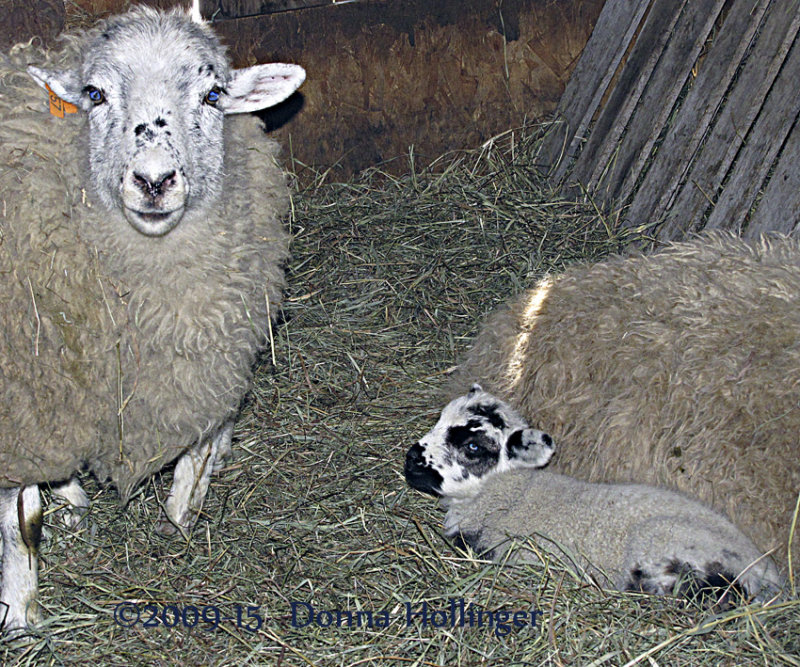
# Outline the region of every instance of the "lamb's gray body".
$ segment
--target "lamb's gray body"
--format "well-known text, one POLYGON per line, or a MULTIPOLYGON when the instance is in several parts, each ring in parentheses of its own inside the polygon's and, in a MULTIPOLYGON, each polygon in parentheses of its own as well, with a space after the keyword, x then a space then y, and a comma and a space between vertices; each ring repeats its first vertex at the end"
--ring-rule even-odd
MULTIPOLYGON (((16 487, 66 481, 83 466, 114 482, 124 503, 138 482, 193 447, 176 470, 176 485, 167 503, 168 516, 182 529, 189 526, 205 495, 210 471, 229 446, 232 423, 251 380, 254 358, 266 341, 270 311, 274 315, 281 298, 289 240, 281 222, 290 202, 284 175, 275 160, 276 145, 266 139, 256 118, 242 115, 223 122, 223 115, 270 106, 289 95, 303 81, 302 69, 279 64, 231 71, 222 47, 209 28, 191 22, 186 13, 136 9, 67 42, 61 51, 48 53, 23 44, 0 62, 0 292, 4 293, 0 309, 0 481, 2 506, 16 505, 16 487), (35 83, 46 84, 80 111, 61 120, 47 114, 47 95, 35 83)), ((23 626, 37 614, 25 608, 36 594, 14 592, 8 572, 14 527, 4 526, 4 601, 11 605, 7 626, 23 626)), ((35 524, 36 500, 27 495, 27 508, 3 515, 35 524)))
POLYGON ((621 590, 639 590, 657 594, 692 593, 726 586, 734 582, 749 595, 765 598, 777 592, 783 584, 774 563, 729 521, 711 509, 676 492, 637 484, 595 484, 540 470, 555 452, 550 436, 529 427, 513 408, 474 385, 468 394, 448 403, 435 427, 408 451, 405 469, 406 478, 414 488, 440 496, 446 509, 445 536, 466 542, 478 552, 501 560, 513 537, 534 537, 543 548, 565 555, 579 571, 589 573, 621 590))
MULTIPOLYGON (((800 484, 800 240, 776 237, 747 242, 723 233, 672 245, 649 256, 614 257, 600 263, 569 267, 510 300, 489 317, 453 379, 451 396, 462 394, 473 382, 512 404, 533 424, 549 432, 560 444, 553 464, 555 470, 591 481, 644 483, 677 489, 722 511, 764 551, 774 550, 780 566, 786 568, 791 524, 800 484)), ((800 553, 800 530, 791 543, 795 554, 800 553)))
POLYGON ((501 559, 511 537, 533 537, 540 546, 567 556, 578 571, 586 572, 620 590, 638 590, 658 594, 672 594, 676 585, 694 586, 698 578, 704 586, 715 577, 733 578, 741 574, 738 582, 749 593, 763 598, 776 592, 780 585, 780 578, 774 565, 732 524, 718 513, 678 493, 643 485, 589 483, 555 473, 527 468, 519 468, 487 477, 478 495, 468 499, 449 502, 444 531, 448 537, 469 536, 468 542, 477 552, 501 559))

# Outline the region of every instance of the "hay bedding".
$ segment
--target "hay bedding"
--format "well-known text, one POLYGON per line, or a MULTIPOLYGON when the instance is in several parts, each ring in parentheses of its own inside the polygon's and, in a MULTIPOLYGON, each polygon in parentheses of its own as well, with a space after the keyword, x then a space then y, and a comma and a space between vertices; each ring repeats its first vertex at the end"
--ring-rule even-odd
POLYGON ((572 261, 597 259, 642 236, 618 232, 615 218, 601 218, 590 203, 563 202, 535 177, 536 130, 509 133, 476 151, 443 158, 429 171, 417 172, 410 160, 410 175, 399 180, 375 170, 347 184, 316 183, 295 197, 290 288, 281 321, 274 329, 274 367, 267 354, 236 431, 235 459, 216 480, 191 542, 165 539, 153 533, 165 482, 157 479, 142 488, 122 513, 113 494, 86 480, 93 497, 92 518, 100 529, 71 535, 59 527, 57 511, 46 516, 51 535, 43 550, 42 598, 47 620, 40 636, 26 645, 4 644, 0 649, 2 664, 115 664, 423 665, 656 664, 687 665, 800 664, 797 601, 758 612, 736 610, 696 631, 703 613, 672 600, 608 594, 578 581, 556 561, 544 557, 539 565, 496 567, 454 551, 440 536, 442 513, 433 501, 407 489, 401 473, 405 449, 436 419, 444 377, 486 313, 512 291, 572 261), (254 634, 223 621, 218 628, 120 628, 111 616, 116 603, 127 600, 160 605, 215 606, 224 614, 235 615, 235 606, 258 605, 264 626, 254 634), (405 622, 405 603, 445 610, 451 598, 491 610, 539 610, 539 622, 499 637, 490 628, 434 627, 405 622), (309 602, 316 610, 388 612, 388 627, 291 627, 291 602, 309 602))

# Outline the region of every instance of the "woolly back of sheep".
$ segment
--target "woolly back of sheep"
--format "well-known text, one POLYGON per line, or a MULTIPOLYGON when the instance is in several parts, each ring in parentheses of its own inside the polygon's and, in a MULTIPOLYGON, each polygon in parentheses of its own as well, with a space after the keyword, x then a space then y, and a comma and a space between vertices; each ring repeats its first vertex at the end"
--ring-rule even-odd
MULTIPOLYGON (((545 279, 490 316, 454 380, 453 394, 476 382, 514 404, 537 427, 551 433, 560 446, 553 463, 556 470, 595 481, 635 481, 678 488, 724 512, 764 550, 776 548, 778 561, 786 562, 789 530, 800 484, 800 450, 796 437, 800 423, 800 243, 778 238, 751 244, 721 235, 673 246, 651 257, 614 258, 599 264, 577 267, 545 279)), ((800 540, 795 536, 794 551, 800 554, 800 540)))

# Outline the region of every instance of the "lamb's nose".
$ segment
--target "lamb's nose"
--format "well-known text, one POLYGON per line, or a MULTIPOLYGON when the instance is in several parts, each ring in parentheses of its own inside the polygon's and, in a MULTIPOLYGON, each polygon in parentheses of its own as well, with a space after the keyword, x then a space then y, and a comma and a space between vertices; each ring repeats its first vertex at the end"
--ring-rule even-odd
POLYGON ((424 464, 423 453, 423 449, 419 442, 410 447, 407 453, 405 464, 405 470, 406 476, 416 470, 424 464))
POLYGON ((176 181, 176 170, 172 170, 154 177, 137 172, 133 173, 133 180, 136 185, 142 192, 153 200, 167 191, 175 185, 176 181))

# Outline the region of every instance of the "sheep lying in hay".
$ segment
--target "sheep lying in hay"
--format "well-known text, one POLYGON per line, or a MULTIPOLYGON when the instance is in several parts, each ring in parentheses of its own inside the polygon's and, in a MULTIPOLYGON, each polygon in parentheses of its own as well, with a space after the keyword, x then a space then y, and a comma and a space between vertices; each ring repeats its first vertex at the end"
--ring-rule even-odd
POLYGON ((39 483, 63 483, 55 491, 81 508, 87 497, 71 476, 83 467, 114 483, 124 504, 139 481, 181 455, 166 508, 170 528, 189 529, 202 504, 212 471, 229 448, 234 417, 250 384, 254 359, 266 341, 270 316, 281 299, 289 240, 281 222, 290 201, 284 175, 275 162, 276 145, 266 139, 257 118, 246 115, 222 122, 225 116, 272 106, 289 96, 305 79, 301 67, 274 63, 234 71, 213 31, 179 10, 163 13, 141 7, 64 41, 62 50, 50 53, 22 44, 0 59, 0 293, 0 380, 3 390, 0 413, 0 524, 3 540, 2 602, 6 604, 5 629, 21 629, 38 620, 36 558, 41 522, 39 483), (49 88, 54 109, 63 119, 47 113, 47 96, 37 85, 49 88))
MULTIPOLYGON (((677 489, 707 503, 733 520, 764 552, 775 549, 780 564, 786 566, 790 529, 800 486, 800 282, 800 242, 784 238, 767 238, 751 243, 721 234, 672 245, 655 255, 611 259, 594 265, 573 267, 545 279, 498 310, 488 320, 456 374, 453 396, 476 382, 510 404, 561 443, 553 468, 590 481, 632 481, 677 489)), ((794 555, 800 554, 800 532, 792 541, 794 555)))
POLYGON ((446 508, 445 535, 467 543, 476 551, 499 559, 508 545, 508 536, 538 536, 542 545, 567 557, 578 570, 602 579, 607 576, 614 587, 662 595, 676 593, 691 598, 713 596, 715 602, 726 604, 732 591, 762 600, 779 592, 782 582, 774 563, 724 517, 700 503, 675 492, 637 484, 595 484, 537 469, 546 465, 555 451, 551 437, 530 427, 514 409, 484 391, 476 383, 466 395, 452 400, 445 408, 435 427, 407 452, 405 478, 416 489, 442 497, 446 508))

